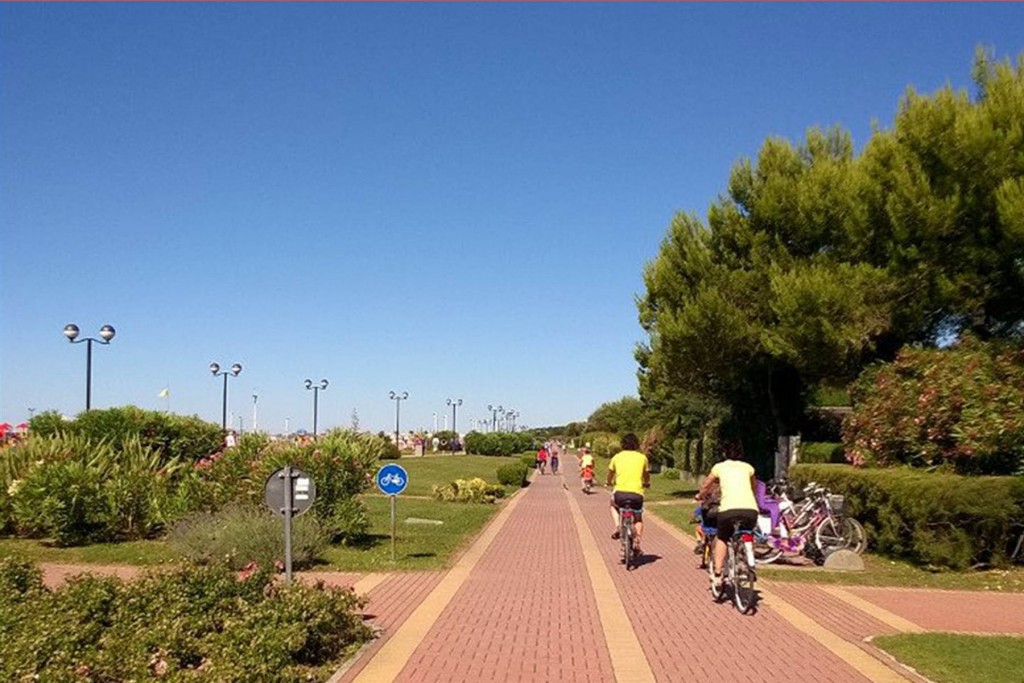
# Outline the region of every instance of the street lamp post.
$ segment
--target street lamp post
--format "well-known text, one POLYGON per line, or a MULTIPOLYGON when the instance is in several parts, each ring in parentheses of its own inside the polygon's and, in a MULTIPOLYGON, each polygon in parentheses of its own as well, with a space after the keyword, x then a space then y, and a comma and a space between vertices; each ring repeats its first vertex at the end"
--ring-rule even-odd
POLYGON ((318 394, 320 390, 326 390, 329 384, 328 379, 322 379, 318 385, 314 385, 310 379, 305 379, 305 389, 314 391, 313 424, 313 437, 315 440, 317 436, 318 416, 318 394))
POLYGON ((455 442, 458 437, 456 418, 457 414, 457 407, 463 405, 463 399, 461 398, 456 399, 448 398, 446 402, 452 409, 452 431, 454 432, 454 436, 451 441, 452 453, 456 453, 455 442))
POLYGON ((87 343, 86 395, 86 411, 90 410, 91 406, 91 378, 92 356, 92 345, 94 342, 99 344, 108 345, 116 333, 115 329, 110 325, 103 325, 99 331, 100 339, 90 337, 79 339, 80 330, 76 324, 67 324, 62 332, 71 343, 87 343))
POLYGON ((208 366, 213 376, 224 376, 223 389, 222 414, 222 430, 226 431, 227 427, 228 376, 238 376, 242 370, 242 366, 238 363, 234 363, 229 370, 221 371, 219 363, 213 362, 208 366))
POLYGON ((253 406, 253 432, 258 432, 257 406, 258 394, 254 393, 252 394, 253 406))
POLYGON ((396 401, 396 416, 395 439, 395 445, 400 448, 399 443, 399 430, 400 408, 400 401, 408 399, 409 393, 406 391, 399 393, 392 391, 389 394, 389 398, 396 401))
POLYGON ((489 404, 487 408, 492 412, 492 431, 497 432, 497 415, 504 410, 502 406, 495 407, 489 404))

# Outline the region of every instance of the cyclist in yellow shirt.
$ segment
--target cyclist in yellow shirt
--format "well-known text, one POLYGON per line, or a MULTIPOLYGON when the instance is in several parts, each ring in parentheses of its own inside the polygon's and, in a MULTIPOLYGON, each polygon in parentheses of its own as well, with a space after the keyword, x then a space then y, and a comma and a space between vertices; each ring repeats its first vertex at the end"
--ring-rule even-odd
POLYGON ((644 498, 644 489, 650 485, 650 476, 647 456, 639 450, 639 440, 635 434, 628 433, 623 436, 621 443, 622 450, 612 457, 609 463, 606 484, 614 487, 611 502, 611 513, 616 528, 611 538, 616 539, 620 537, 619 524, 620 526, 619 509, 627 506, 635 511, 636 551, 640 552, 639 545, 643 532, 642 513, 644 498))
POLYGON ((758 515, 758 507, 755 496, 756 484, 754 468, 740 456, 736 459, 727 459, 715 464, 701 486, 699 496, 703 499, 709 495, 716 482, 720 485, 721 491, 714 554, 714 575, 712 580, 716 586, 721 586, 722 570, 727 551, 726 543, 731 539, 736 529, 752 530, 757 523, 758 515))

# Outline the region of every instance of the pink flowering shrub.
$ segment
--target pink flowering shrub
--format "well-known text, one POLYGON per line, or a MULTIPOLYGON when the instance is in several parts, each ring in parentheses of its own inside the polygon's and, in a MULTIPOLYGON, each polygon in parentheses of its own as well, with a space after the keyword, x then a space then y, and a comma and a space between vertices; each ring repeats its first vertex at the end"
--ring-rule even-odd
POLYGON ((1024 350, 1007 344, 983 343, 970 337, 947 349, 904 349, 893 362, 867 372, 850 388, 855 410, 844 422, 843 437, 848 461, 859 466, 890 466, 905 464, 917 467, 938 467, 964 474, 1014 474, 1024 469, 1024 350))

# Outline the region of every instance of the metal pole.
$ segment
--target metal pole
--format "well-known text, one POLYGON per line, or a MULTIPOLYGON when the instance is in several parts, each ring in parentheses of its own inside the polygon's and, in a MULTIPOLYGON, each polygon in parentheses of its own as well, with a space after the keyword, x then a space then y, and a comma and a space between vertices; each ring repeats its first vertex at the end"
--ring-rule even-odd
POLYGON ((391 514, 391 558, 393 564, 396 559, 395 548, 396 526, 396 502, 397 496, 393 494, 390 496, 391 502, 390 508, 391 514))
POLYGON ((91 410, 91 377, 92 355, 92 344, 93 340, 91 338, 86 339, 87 345, 87 356, 86 391, 86 411, 91 410))
POLYGON ((285 508, 284 512, 285 536, 285 565, 286 583, 290 583, 292 579, 292 526, 293 504, 293 479, 290 465, 285 465, 283 475, 285 480, 284 484, 285 508))
POLYGON ((456 411, 457 405, 454 401, 452 404, 453 415, 452 416, 452 425, 453 437, 451 440, 451 450, 454 455, 455 451, 456 453, 455 444, 458 434, 456 426, 456 411))
POLYGON ((222 430, 226 432, 227 418, 227 405, 228 383, 228 374, 223 372, 224 380, 222 410, 222 430))
POLYGON ((318 395, 319 387, 313 387, 314 391, 313 425, 314 428, 313 433, 314 440, 317 436, 317 430, 318 422, 317 424, 318 406, 318 395))
POLYGON ((400 449, 399 440, 399 427, 400 405, 401 398, 396 398, 396 416, 395 439, 395 443, 400 449))

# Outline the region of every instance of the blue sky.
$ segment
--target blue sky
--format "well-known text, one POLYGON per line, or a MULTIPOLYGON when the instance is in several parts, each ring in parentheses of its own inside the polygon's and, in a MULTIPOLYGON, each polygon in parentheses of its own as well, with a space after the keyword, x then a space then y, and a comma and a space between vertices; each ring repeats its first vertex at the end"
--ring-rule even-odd
POLYGON ((464 398, 458 426, 486 417, 489 402, 518 409, 523 425, 547 425, 585 418, 598 404, 635 392, 636 297, 642 290, 641 272, 676 211, 703 212, 726 185, 729 168, 772 134, 798 139, 809 126, 841 124, 862 146, 874 121, 887 127, 908 84, 928 93, 949 82, 967 88, 973 51, 979 43, 1014 57, 1024 49, 1024 11, 1019 5, 473 4, 126 4, 44 5, 4 3, 0 13, 0 421, 21 422, 30 408, 75 414, 84 407, 85 348, 68 344, 60 332, 69 321, 93 335, 107 322, 119 330, 112 345, 94 351, 93 406, 165 407, 156 394, 169 383, 171 410, 220 420, 221 386, 206 369, 210 361, 245 366, 230 384, 230 410, 249 428, 255 391, 262 428, 311 428, 312 397, 302 380, 331 380, 320 401, 320 426, 347 425, 355 408, 363 428, 393 430, 392 389, 411 393, 402 407, 402 428, 430 427, 449 396, 464 398))

